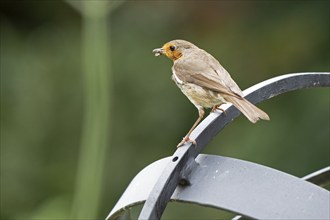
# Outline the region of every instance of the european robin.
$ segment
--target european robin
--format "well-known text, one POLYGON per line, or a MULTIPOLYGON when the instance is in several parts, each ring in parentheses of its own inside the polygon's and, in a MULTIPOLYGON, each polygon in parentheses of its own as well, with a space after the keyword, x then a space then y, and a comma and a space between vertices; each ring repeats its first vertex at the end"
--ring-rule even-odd
POLYGON ((212 113, 217 109, 223 110, 219 106, 227 102, 231 103, 239 110, 253 123, 257 122, 259 119, 270 120, 269 116, 263 111, 244 98, 241 90, 229 74, 213 56, 189 42, 184 40, 173 40, 154 50, 155 56, 161 55, 165 55, 174 62, 172 68, 172 78, 176 84, 180 89, 194 105, 198 110, 199 116, 187 134, 177 146, 178 147, 182 146, 185 142, 197 143, 188 137, 204 116, 205 113, 204 108, 212 108, 212 113))

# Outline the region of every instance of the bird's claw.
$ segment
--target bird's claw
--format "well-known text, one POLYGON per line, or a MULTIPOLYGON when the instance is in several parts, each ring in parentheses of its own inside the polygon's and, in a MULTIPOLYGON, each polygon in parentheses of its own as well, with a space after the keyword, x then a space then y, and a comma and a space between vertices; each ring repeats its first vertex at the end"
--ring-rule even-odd
POLYGON ((217 109, 218 110, 222 111, 224 115, 227 115, 226 111, 223 109, 218 106, 220 105, 217 105, 213 107, 211 111, 212 112, 214 113, 217 109))
POLYGON ((177 149, 178 148, 182 146, 187 142, 191 143, 196 146, 197 145, 196 141, 191 139, 187 136, 183 138, 181 142, 177 145, 177 149))

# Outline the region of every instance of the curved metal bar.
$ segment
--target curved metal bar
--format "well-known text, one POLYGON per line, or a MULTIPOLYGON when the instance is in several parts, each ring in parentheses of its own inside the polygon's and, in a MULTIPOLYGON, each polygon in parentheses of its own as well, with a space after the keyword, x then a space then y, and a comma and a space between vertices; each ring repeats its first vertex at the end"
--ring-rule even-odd
MULTIPOLYGON (((197 165, 191 174, 189 179, 191 183, 188 187, 178 186, 171 197, 171 201, 176 201, 195 204, 228 210, 244 215, 235 217, 234 219, 302 219, 329 219, 329 197, 330 195, 328 191, 308 182, 311 178, 324 177, 328 174, 329 167, 320 170, 300 179, 291 175, 275 169, 247 161, 221 156, 200 154, 196 159, 197 165)), ((170 156, 157 161, 144 168, 138 175, 136 175, 124 193, 107 218, 108 220, 129 219, 126 214, 129 208, 142 203, 146 200, 150 192, 161 172, 172 159, 170 156)), ((317 183, 323 184, 323 181, 317 183)))
POLYGON ((226 157, 200 154, 196 159, 198 164, 189 179, 191 183, 188 187, 177 187, 173 194, 171 199, 191 203, 223 209, 231 211, 253 219, 329 219, 330 202, 329 199, 330 195, 329 191, 289 174, 258 164, 242 160, 226 157))
MULTIPOLYGON (((167 157, 156 161, 146 167, 137 174, 130 183, 129 185, 107 217, 106 220, 116 220, 121 219, 121 215, 122 217, 128 209, 136 205, 141 204, 146 201, 152 189, 155 185, 158 178, 159 178, 167 164, 171 161, 171 157, 167 157)), ((127 218, 122 218, 125 219, 127 218)))
POLYGON ((310 182, 315 184, 319 186, 325 186, 329 184, 330 184, 330 166, 329 166, 322 169, 305 176, 302 179, 310 182))
MULTIPOLYGON (((151 192, 140 214, 139 219, 160 219, 161 216, 175 189, 181 180, 187 178, 195 164, 194 160, 209 141, 229 123, 241 113, 233 106, 229 104, 221 106, 226 112, 226 115, 223 114, 213 113, 204 119, 196 128, 190 136, 197 141, 197 146, 193 146, 188 143, 178 149, 174 154, 171 161, 166 167, 151 192)), ((265 81, 251 87, 243 92, 244 96, 250 101, 255 104, 286 92, 304 88, 319 87, 323 87, 330 86, 330 73, 297 73, 279 76, 265 81)))

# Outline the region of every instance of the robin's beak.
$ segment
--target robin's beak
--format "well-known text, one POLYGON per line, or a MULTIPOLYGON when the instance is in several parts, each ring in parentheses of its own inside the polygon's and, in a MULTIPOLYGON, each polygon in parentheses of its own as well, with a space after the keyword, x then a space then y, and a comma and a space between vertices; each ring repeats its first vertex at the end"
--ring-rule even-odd
POLYGON ((158 48, 156 49, 155 49, 151 52, 155 53, 155 56, 163 55, 165 52, 166 51, 162 48, 158 48))

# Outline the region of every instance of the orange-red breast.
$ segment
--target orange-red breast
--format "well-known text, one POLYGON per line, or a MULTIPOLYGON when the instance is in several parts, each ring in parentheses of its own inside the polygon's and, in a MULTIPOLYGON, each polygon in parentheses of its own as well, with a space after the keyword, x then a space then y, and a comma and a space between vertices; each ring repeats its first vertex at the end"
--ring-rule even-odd
POLYGON ((172 78, 176 84, 187 97, 195 106, 198 110, 199 116, 195 123, 177 147, 181 146, 186 142, 196 143, 195 141, 190 139, 189 137, 194 128, 195 128, 204 116, 204 108, 212 108, 212 112, 219 108, 220 105, 228 102, 233 104, 238 109, 253 123, 257 122, 259 119, 268 120, 271 118, 266 113, 245 99, 241 90, 229 74, 213 56, 189 42, 184 40, 173 40, 163 45, 163 47, 152 50, 156 56, 161 55, 165 55, 174 62, 172 69, 173 74, 172 78))

